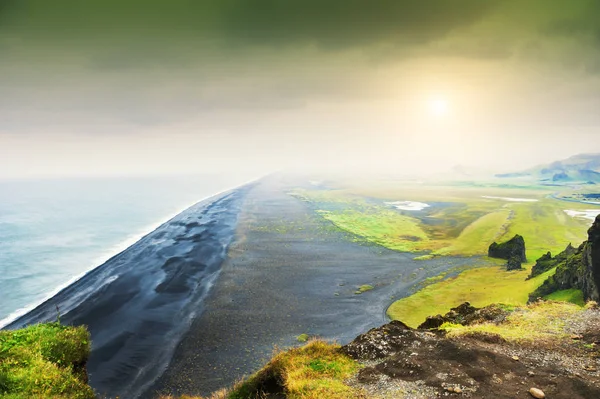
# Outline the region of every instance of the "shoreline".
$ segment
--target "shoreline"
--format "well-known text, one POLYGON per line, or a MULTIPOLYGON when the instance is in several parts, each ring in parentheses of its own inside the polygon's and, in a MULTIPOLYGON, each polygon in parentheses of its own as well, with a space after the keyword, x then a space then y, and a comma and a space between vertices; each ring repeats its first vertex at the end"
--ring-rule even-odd
POLYGON ((61 310, 61 323, 72 325, 87 325, 92 335, 92 351, 88 364, 89 384, 102 396, 136 398, 164 369, 180 336, 186 332, 191 322, 203 308, 203 302, 216 280, 233 236, 242 199, 252 185, 251 183, 200 201, 169 220, 120 253, 116 255, 23 316, 8 324, 5 328, 19 328, 30 324, 56 320, 56 305, 61 310))
POLYGON ((235 187, 228 188, 195 201, 160 219, 161 221, 153 223, 141 229, 141 233, 135 233, 114 246, 104 255, 101 255, 89 263, 93 264, 87 270, 72 277, 64 283, 58 286, 47 294, 40 300, 15 310, 4 318, 0 320, 0 331, 62 292, 65 289, 74 284, 103 265, 111 259, 123 252, 159 228, 187 210, 208 200, 253 183, 261 179, 254 179, 235 187))

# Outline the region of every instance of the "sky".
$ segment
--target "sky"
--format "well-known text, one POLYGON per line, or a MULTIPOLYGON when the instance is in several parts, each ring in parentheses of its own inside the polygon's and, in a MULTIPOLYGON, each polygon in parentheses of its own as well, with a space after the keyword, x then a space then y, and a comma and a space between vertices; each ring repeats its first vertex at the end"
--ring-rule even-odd
POLYGON ((496 171, 513 171, 580 153, 600 152, 600 2, 595 0, 301 0, 0 0, 0 178, 174 174, 241 170, 258 173, 276 170, 424 172, 443 172, 457 165, 496 171))

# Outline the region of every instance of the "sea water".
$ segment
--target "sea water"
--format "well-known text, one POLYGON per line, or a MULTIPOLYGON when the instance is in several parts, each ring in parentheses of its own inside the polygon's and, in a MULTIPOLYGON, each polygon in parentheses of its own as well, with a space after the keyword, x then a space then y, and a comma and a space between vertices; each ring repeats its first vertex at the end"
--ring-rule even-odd
POLYGON ((198 201, 251 180, 246 176, 230 176, 206 174, 200 176, 141 178, 110 178, 47 180, 0 181, 0 328, 37 305, 103 262, 126 248, 170 218, 198 201))

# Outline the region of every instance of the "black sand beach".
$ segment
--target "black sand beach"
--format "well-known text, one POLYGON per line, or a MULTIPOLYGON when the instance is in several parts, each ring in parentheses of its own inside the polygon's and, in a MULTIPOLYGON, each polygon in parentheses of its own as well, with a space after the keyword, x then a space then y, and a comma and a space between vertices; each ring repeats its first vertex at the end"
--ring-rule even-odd
POLYGON ((414 254, 399 253, 377 246, 354 242, 353 237, 336 229, 309 209, 307 204, 287 194, 285 184, 274 178, 262 180, 246 195, 235 238, 220 275, 204 304, 204 312, 194 320, 190 329, 176 349, 173 359, 165 372, 143 398, 156 398, 159 393, 204 395, 230 384, 260 367, 271 356, 274 346, 284 347, 297 344, 296 336, 305 333, 346 343, 361 333, 386 322, 385 308, 396 298, 408 295, 414 287, 426 278, 458 266, 474 264, 474 259, 442 258, 426 261, 414 261, 414 254), (357 287, 364 284, 372 285, 376 288, 360 295, 355 294, 357 287))
POLYGON ((94 343, 88 366, 91 386, 103 397, 155 398, 160 394, 206 394, 232 383, 257 369, 270 357, 275 346, 284 347, 298 344, 296 337, 304 333, 346 343, 361 333, 387 322, 386 309, 393 300, 407 295, 423 280, 455 267, 474 264, 475 259, 441 258, 425 261, 413 261, 416 255, 392 251, 376 245, 357 242, 356 237, 341 231, 319 216, 306 203, 286 193, 292 188, 280 177, 269 177, 258 182, 209 199, 188 209, 6 328, 17 328, 34 323, 56 320, 58 306, 63 324, 88 325, 94 343), (365 283, 374 286, 373 290, 357 295, 356 289, 365 283))
POLYGON ((217 277, 233 237, 242 200, 249 187, 245 186, 194 205, 140 240, 29 313, 10 324, 7 328, 16 328, 35 323, 57 320, 57 306, 60 311, 62 324, 77 325, 86 324, 91 332, 93 344, 91 356, 87 365, 90 384, 101 397, 137 398, 160 375, 167 365, 178 342, 196 315, 202 313, 203 301, 217 277))

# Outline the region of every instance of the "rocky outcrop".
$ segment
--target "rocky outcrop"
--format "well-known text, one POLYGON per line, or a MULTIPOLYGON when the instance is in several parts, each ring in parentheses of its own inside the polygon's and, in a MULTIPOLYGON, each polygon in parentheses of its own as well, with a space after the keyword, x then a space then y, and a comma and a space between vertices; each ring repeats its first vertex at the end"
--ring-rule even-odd
POLYGON ((499 305, 492 305, 481 308, 474 307, 468 302, 466 302, 454 308, 453 308, 443 316, 442 315, 430 316, 417 328, 422 329, 436 329, 446 322, 456 324, 467 325, 486 322, 501 322, 506 316, 509 313, 499 305))
POLYGON ((522 269, 522 265, 521 261, 518 256, 514 256, 510 258, 509 258, 506 264, 506 267, 507 271, 516 270, 522 269))
POLYGON ((494 258, 507 259, 507 270, 511 270, 522 269, 521 264, 527 261, 526 256, 526 251, 524 238, 517 234, 513 238, 506 242, 499 244, 495 242, 491 244, 488 250, 488 256, 494 258))
POLYGON ((588 237, 582 257, 583 265, 582 290, 584 294, 584 298, 596 301, 600 301, 600 225, 600 213, 588 231, 588 237))
POLYGON ((541 273, 547 266, 549 270, 556 265, 556 270, 555 274, 544 281, 544 283, 529 296, 529 300, 533 301, 539 298, 560 290, 569 289, 580 289, 583 293, 584 300, 589 300, 600 301, 599 286, 600 288, 600 215, 598 215, 588 231, 588 240, 584 242, 576 249, 570 246, 555 258, 549 260, 543 256, 540 262, 540 266, 536 271, 535 275, 533 269, 531 277, 541 273))
POLYGON ((565 250, 560 253, 555 257, 552 257, 551 252, 547 252, 547 253, 536 260, 536 264, 534 265, 528 278, 532 278, 556 267, 560 264, 566 261, 571 256, 576 253, 577 249, 575 248, 569 243, 565 250))
MULTIPOLYGON (((588 351, 581 343, 591 345, 584 333, 577 341, 565 342, 560 345, 539 345, 532 343, 522 346, 518 343, 508 342, 501 335, 489 332, 474 331, 458 336, 450 336, 441 331, 410 328, 397 320, 381 327, 372 329, 341 348, 341 352, 362 364, 355 377, 347 381, 349 385, 364 392, 366 396, 347 396, 352 397, 404 397, 401 392, 411 392, 407 396, 413 398, 511 398, 540 397, 539 393, 543 391, 544 396, 555 399, 577 399, 600 398, 600 380, 596 377, 596 368, 584 368, 588 363, 595 364, 588 351)), ((479 311, 468 304, 464 304, 452 310, 459 314, 471 315, 479 311)), ((586 321, 580 325, 596 329, 598 316, 589 310, 586 321)))

